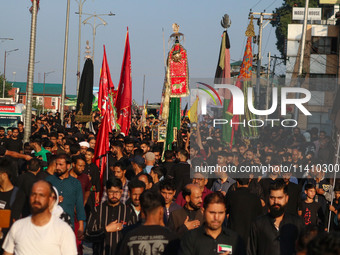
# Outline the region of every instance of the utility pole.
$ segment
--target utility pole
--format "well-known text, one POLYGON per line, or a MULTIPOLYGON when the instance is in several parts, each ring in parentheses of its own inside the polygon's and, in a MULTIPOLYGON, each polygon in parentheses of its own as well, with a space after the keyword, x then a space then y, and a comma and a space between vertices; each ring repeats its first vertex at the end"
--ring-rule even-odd
POLYGON ((257 109, 259 109, 260 103, 260 84, 261 72, 262 52, 262 36, 263 28, 268 25, 270 21, 274 20, 274 18, 273 17, 277 15, 273 13, 257 12, 250 12, 249 15, 249 20, 252 15, 253 19, 258 21, 259 30, 259 34, 256 41, 258 46, 257 63, 256 87, 256 103, 257 109), (263 26, 263 21, 268 21, 264 24, 263 26), (254 17, 255 15, 259 15, 259 17, 254 17))
POLYGON ((145 75, 144 73, 143 86, 143 91, 142 104, 144 107, 144 100, 145 86, 145 75))
POLYGON ((78 36, 78 53, 77 70, 77 97, 79 92, 80 72, 80 54, 81 48, 81 32, 82 16, 82 12, 83 4, 87 1, 85 0, 76 0, 78 4, 79 21, 78 36))
MULTIPOLYGON (((302 35, 300 43, 300 54, 298 74, 298 81, 297 86, 300 87, 301 87, 302 81, 302 75, 303 67, 304 55, 306 39, 307 24, 308 18, 308 14, 309 0, 307 0, 305 1, 304 20, 302 32, 302 35)), ((294 106, 294 118, 297 122, 298 120, 298 107, 294 106)), ((296 94, 296 98, 298 99, 299 98, 299 94, 296 94)))
POLYGON ((267 80, 266 97, 266 109, 268 109, 269 105, 269 93, 272 94, 272 91, 270 89, 270 77, 271 71, 270 73, 271 67, 271 54, 269 51, 268 55, 268 59, 267 74, 267 80))
POLYGON ((36 38, 37 16, 38 7, 37 4, 37 0, 33 0, 32 3, 31 26, 30 40, 29 55, 29 59, 27 77, 27 90, 26 88, 27 93, 26 104, 25 124, 24 135, 24 142, 28 142, 31 134, 32 112, 32 104, 33 86, 34 72, 35 56, 36 38))
POLYGON ((67 62, 68 44, 69 28, 70 0, 68 0, 67 3, 66 19, 65 32, 64 51, 63 65, 62 84, 62 90, 60 108, 60 115, 61 123, 63 126, 64 122, 64 108, 66 92, 66 82, 67 62))

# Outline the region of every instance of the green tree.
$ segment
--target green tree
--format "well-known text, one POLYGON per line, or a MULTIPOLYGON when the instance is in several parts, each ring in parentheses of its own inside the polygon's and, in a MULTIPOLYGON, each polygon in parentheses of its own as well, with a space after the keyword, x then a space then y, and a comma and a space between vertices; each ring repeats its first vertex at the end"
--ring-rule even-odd
MULTIPOLYGON (((277 8, 272 12, 277 14, 276 19, 270 23, 277 29, 275 31, 277 40, 276 45, 278 50, 283 58, 285 55, 285 45, 288 33, 288 24, 292 24, 292 8, 295 7, 305 7, 305 0, 284 0, 282 6, 278 8, 277 8)), ((319 0, 310 0, 309 5, 309 7, 318 7, 318 4, 319 0)))
MULTIPOLYGON (((8 90, 9 92, 12 88, 12 83, 6 81, 5 86, 5 97, 9 97, 8 94, 8 90)), ((2 97, 3 93, 3 75, 4 74, 0 75, 0 97, 2 97)))

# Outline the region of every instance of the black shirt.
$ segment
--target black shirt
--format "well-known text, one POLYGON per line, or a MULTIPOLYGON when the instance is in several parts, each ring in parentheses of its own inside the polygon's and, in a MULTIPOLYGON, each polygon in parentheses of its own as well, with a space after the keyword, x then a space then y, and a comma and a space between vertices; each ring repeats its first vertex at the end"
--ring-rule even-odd
POLYGON ((97 242, 101 243, 100 254, 111 255, 115 254, 118 242, 122 239, 122 231, 110 232, 106 232, 105 227, 112 222, 116 220, 124 223, 124 227, 134 224, 136 222, 136 218, 134 217, 134 213, 131 208, 121 203, 114 207, 109 205, 107 201, 102 203, 91 212, 86 229, 86 235, 89 241, 97 242))
POLYGON ((25 194, 26 199, 25 204, 23 211, 23 216, 25 217, 29 215, 30 215, 29 197, 31 192, 32 187, 35 182, 39 180, 37 177, 37 176, 30 172, 26 172, 24 173, 18 177, 18 180, 17 185, 25 194))
POLYGON ((21 153, 19 152, 23 150, 23 145, 22 140, 18 139, 13 140, 15 139, 10 138, 5 141, 5 146, 7 150, 14 151, 19 153, 21 153))
POLYGON ((268 214, 260 217, 252 224, 251 228, 250 237, 248 240, 248 255, 288 255, 295 254, 295 244, 303 227, 303 223, 300 217, 296 215, 285 213, 278 230, 276 228, 274 225, 275 219, 268 214))
MULTIPOLYGON (((11 218, 10 225, 14 224, 14 220, 18 220, 21 216, 23 208, 25 201, 25 197, 24 193, 20 189, 16 188, 17 190, 15 196, 16 197, 13 197, 14 201, 12 205, 10 205, 12 193, 13 193, 14 187, 12 190, 5 192, 1 192, 0 190, 0 210, 3 209, 10 209, 11 211, 11 218)), ((0 255, 1 253, 1 247, 9 229, 10 228, 3 228, 2 231, 4 235, 4 236, 0 241, 0 255)))
POLYGON ((227 193, 226 201, 227 209, 227 214, 229 214, 228 223, 228 227, 240 235, 244 243, 246 243, 249 235, 251 223, 259 216, 261 215, 262 211, 262 207, 260 199, 254 194, 250 193, 249 189, 242 187, 233 192, 227 193))
POLYGON ((179 255, 210 255, 222 253, 227 251, 231 251, 233 255, 246 254, 244 244, 236 233, 231 230, 227 229, 223 227, 221 232, 219 236, 215 239, 206 233, 204 225, 200 227, 191 231, 186 232, 180 243, 180 248, 179 255), (222 250, 226 248, 228 250, 222 250))
POLYGON ((297 215, 298 204, 301 197, 301 191, 299 185, 295 184, 296 183, 289 182, 287 186, 289 199, 288 198, 287 208, 287 212, 297 215))
POLYGON ((324 217, 323 212, 321 208, 320 204, 314 201, 311 203, 306 203, 306 201, 301 201, 300 205, 299 206, 299 211, 302 211, 302 215, 301 215, 305 225, 308 226, 306 225, 322 226, 324 223, 324 217))
POLYGON ((121 247, 120 252, 117 254, 124 255, 128 255, 151 254, 177 254, 178 246, 178 240, 175 234, 167 228, 157 225, 142 225, 127 233, 120 247, 121 247))

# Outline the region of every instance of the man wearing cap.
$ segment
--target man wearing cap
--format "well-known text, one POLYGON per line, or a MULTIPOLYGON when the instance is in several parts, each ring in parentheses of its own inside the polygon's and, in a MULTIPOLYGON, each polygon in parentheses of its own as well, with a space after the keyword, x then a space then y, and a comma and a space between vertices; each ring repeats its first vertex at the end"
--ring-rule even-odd
POLYGON ((152 167, 154 167, 155 163, 155 154, 152 152, 147 152, 145 155, 145 165, 146 165, 143 171, 144 171, 144 173, 150 174, 152 167))
POLYGON ((82 155, 86 155, 85 154, 87 150, 90 146, 88 142, 84 141, 83 141, 79 143, 80 147, 80 152, 82 155))

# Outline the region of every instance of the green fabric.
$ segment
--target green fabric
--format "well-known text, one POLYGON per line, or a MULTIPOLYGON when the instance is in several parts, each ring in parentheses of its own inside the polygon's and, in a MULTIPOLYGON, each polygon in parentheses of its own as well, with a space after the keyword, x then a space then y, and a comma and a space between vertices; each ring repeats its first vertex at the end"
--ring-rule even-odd
POLYGON ((168 120, 167 129, 166 141, 165 150, 172 150, 172 144, 174 140, 174 127, 178 127, 177 128, 178 133, 180 129, 180 120, 181 116, 180 105, 180 98, 171 98, 169 110, 169 116, 168 120))
POLYGON ((47 162, 47 158, 46 154, 50 153, 50 152, 42 147, 41 146, 41 151, 37 152, 34 153, 35 157, 39 157, 41 156, 43 161, 47 162))
MULTIPOLYGON (((241 134, 244 139, 253 139, 258 138, 258 128, 256 127, 252 127, 246 124, 246 126, 244 127, 243 125, 239 125, 239 128, 241 128, 241 134)), ((240 118, 240 122, 246 121, 246 123, 250 120, 252 119, 256 119, 256 115, 251 112, 250 112, 248 107, 245 107, 245 115, 241 115, 240 118)), ((249 81, 245 81, 243 84, 243 92, 245 96, 244 100, 244 104, 247 105, 248 99, 248 87, 251 87, 251 82, 249 81)), ((255 97, 254 99, 254 92, 252 100, 254 106, 255 97)), ((255 123, 250 123, 253 125, 255 125, 255 123)))
MULTIPOLYGON (((230 101, 231 100, 225 99, 224 98, 223 105, 223 119, 225 119, 229 122, 227 124, 223 125, 222 126, 222 141, 224 141, 226 143, 230 143, 231 139, 232 131, 232 127, 230 126, 230 122, 233 116, 232 114, 228 113, 227 112, 230 101)), ((234 138, 233 140, 233 145, 234 143, 234 138)))

